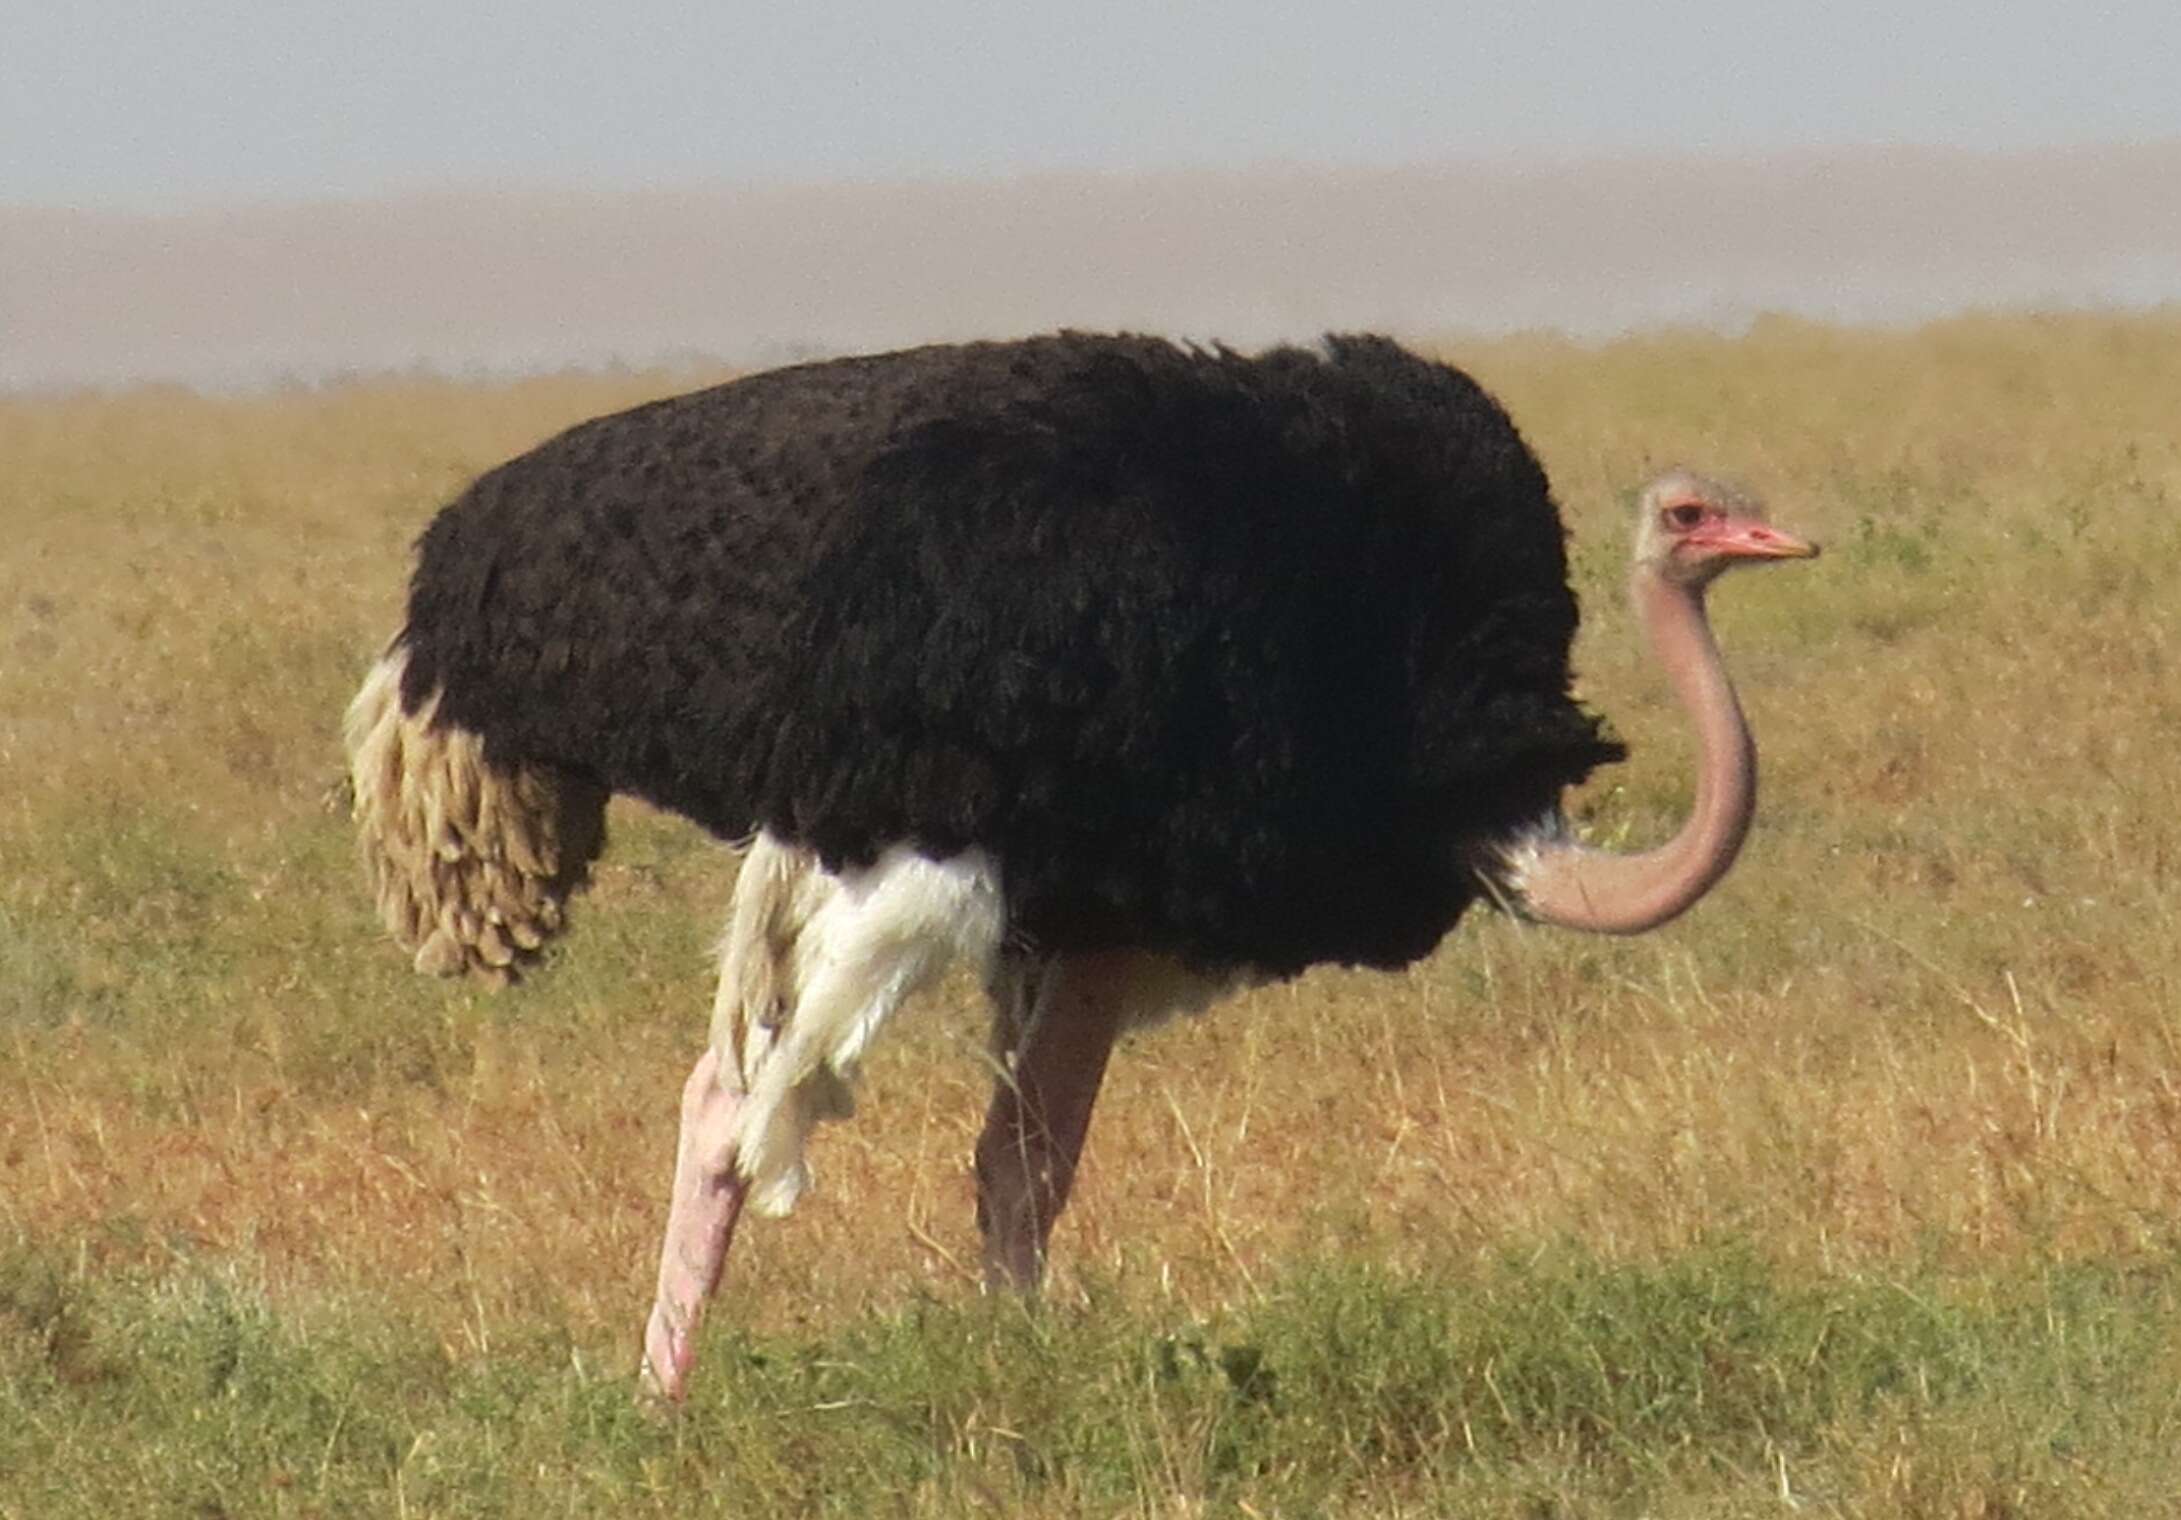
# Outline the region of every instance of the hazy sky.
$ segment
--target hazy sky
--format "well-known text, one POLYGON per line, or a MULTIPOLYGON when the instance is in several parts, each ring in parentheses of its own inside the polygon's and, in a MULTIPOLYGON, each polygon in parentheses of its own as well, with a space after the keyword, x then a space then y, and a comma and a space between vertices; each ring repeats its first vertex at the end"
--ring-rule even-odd
POLYGON ((0 0, 0 205, 156 208, 440 187, 654 187, 883 178, 960 178, 1057 167, 1121 170, 1279 163, 1388 165, 1461 157, 1644 151, 1763 152, 1806 145, 1910 143, 2004 148, 2181 138, 2181 4, 2173 0, 1838 0, 1786 6, 1735 0, 1457 4, 1404 0, 1157 0, 697 3, 693 0, 0 0))

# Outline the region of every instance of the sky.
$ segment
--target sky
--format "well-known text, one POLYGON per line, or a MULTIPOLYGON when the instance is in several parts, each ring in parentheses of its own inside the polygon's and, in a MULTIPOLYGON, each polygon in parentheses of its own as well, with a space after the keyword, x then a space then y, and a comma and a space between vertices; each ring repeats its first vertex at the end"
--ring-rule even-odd
POLYGON ((1382 167, 1467 159, 1644 154, 1758 155, 1804 148, 1900 143, 2001 149, 2181 140, 2181 7, 2172 0, 1830 0, 1821 4, 1556 0, 1468 5, 1412 0, 1069 0, 863 0, 726 0, 189 0, 0 0, 0 206, 153 211, 441 189, 618 189, 979 179, 1050 170, 1139 171, 1281 164, 1382 167))

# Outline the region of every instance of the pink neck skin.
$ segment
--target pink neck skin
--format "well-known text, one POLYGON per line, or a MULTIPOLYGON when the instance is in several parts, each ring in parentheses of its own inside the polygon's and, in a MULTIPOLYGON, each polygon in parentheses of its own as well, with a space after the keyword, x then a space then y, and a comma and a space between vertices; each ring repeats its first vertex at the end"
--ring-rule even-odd
POLYGON ((1649 567, 1639 567, 1632 580, 1632 600, 1679 702, 1696 727, 1699 754, 1693 811, 1675 837, 1655 849, 1628 856, 1595 851, 1567 839, 1533 839, 1518 850, 1514 885, 1526 909, 1536 919, 1562 927, 1599 933, 1634 934, 1662 925, 1688 909, 1725 875, 1739 853, 1753 817, 1756 782, 1756 753, 1704 613, 1702 588, 1674 584, 1649 567))

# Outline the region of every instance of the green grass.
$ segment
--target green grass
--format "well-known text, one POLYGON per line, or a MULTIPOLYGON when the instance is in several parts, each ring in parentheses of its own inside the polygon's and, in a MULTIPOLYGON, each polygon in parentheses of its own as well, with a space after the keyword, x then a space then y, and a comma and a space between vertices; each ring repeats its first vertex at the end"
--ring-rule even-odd
POLYGON ((925 1300, 798 1337, 716 1334, 692 1405, 665 1419, 638 1406, 620 1369, 597 1367, 569 1337, 543 1328, 470 1357, 420 1334, 384 1296, 285 1309, 229 1267, 87 1282, 64 1262, 22 1251, 0 1265, 0 1472, 0 1514, 11 1516, 479 1515, 1290 1514, 1753 1514, 2114 1516, 2173 1512, 2171 1453, 2181 1436, 2181 1259, 2121 1272, 2086 1266, 1973 1280, 1927 1270, 1898 1278, 1797 1279, 1736 1246, 1703 1246, 1657 1266, 1614 1265, 1562 1244, 1460 1273, 1397 1273, 1356 1260, 1299 1261, 1241 1305, 1211 1317, 1151 1312, 1108 1285, 1077 1306, 1035 1310, 1007 1300, 925 1300))

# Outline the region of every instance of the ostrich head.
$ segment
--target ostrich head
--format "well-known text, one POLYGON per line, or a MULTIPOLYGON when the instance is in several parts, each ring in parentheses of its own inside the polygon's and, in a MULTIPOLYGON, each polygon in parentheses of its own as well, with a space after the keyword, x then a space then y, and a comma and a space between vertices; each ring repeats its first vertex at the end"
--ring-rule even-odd
POLYGON ((1817 545, 1768 526, 1759 503, 1744 492, 1678 468, 1653 480, 1640 495, 1631 568, 1637 577, 1652 577, 1699 596, 1719 574, 1736 566, 1816 556, 1817 545))
POLYGON ((1753 498, 1692 473, 1676 469, 1651 482, 1640 497, 1630 583, 1637 615, 1681 705, 1697 731, 1699 759, 1692 813, 1673 839, 1650 851, 1620 856, 1580 845, 1557 812, 1498 852, 1494 877, 1524 912, 1541 921, 1592 932, 1636 933, 1661 925, 1687 909, 1724 876, 1739 852, 1754 812, 1756 752, 1705 616, 1704 597, 1713 580, 1736 566, 1815 557, 1817 545, 1768 524, 1753 498))

